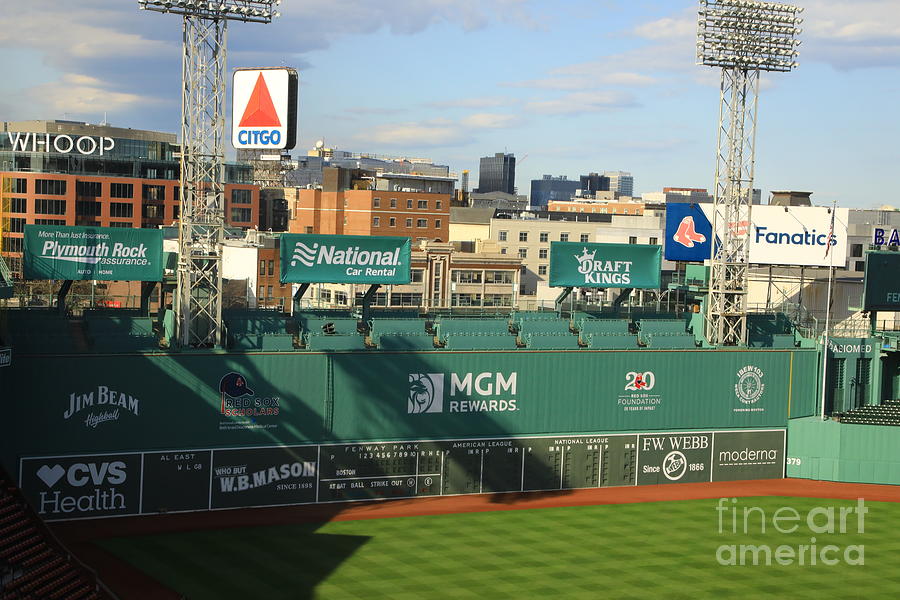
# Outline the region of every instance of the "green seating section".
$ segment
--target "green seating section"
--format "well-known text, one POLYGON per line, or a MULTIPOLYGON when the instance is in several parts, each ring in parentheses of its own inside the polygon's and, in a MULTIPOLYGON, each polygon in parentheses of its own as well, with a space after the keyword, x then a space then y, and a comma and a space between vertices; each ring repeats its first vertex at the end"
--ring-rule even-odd
POLYGON ((632 349, 638 348, 637 337, 636 335, 625 333, 606 333, 598 332, 596 333, 581 333, 579 336, 580 343, 585 347, 591 349, 609 350, 632 349))
POLYGON ((568 333, 541 332, 539 333, 526 333, 519 337, 524 341, 526 348, 533 349, 545 349, 554 350, 563 349, 570 350, 579 348, 578 337, 568 333))
POLYGON ((638 329, 641 334, 683 334, 687 332, 686 321, 679 319, 643 319, 638 322, 638 329))
POLYGON ((652 333, 641 337, 647 348, 662 349, 689 349, 696 348, 696 343, 693 335, 685 333, 652 333))
POLYGON ((595 333, 604 334, 629 334, 629 321, 625 319, 603 319, 583 318, 573 323, 574 327, 581 333, 586 334, 591 334, 595 333))
POLYGON ((509 325, 507 319, 497 318, 444 318, 436 322, 437 332, 442 339, 449 335, 458 334, 471 334, 488 333, 509 335, 509 325))
POLYGON ((377 345, 379 349, 386 350, 431 350, 435 349, 434 342, 434 336, 424 332, 391 332, 378 335, 377 345))
POLYGON ((748 347, 757 348, 793 348, 797 346, 797 341, 794 334, 778 334, 760 335, 758 334, 750 338, 748 332, 748 347))
POLYGON ((310 334, 319 333, 338 335, 358 335, 359 320, 355 318, 351 317, 332 318, 326 317, 317 317, 315 318, 307 319, 303 327, 303 331, 310 334))
POLYGON ((401 333, 405 333, 409 332, 416 333, 425 333, 426 321, 422 319, 414 318, 376 318, 372 320, 371 333, 373 337, 384 334, 401 333))
POLYGON ((5 342, 12 346, 15 353, 32 354, 67 354, 80 352, 70 332, 67 319, 50 310, 22 309, 8 309, 7 316, 8 331, 4 337, 5 342))
POLYGON ((242 311, 226 313, 224 318, 226 330, 227 348, 231 350, 244 351, 291 351, 295 349, 294 342, 294 335, 298 329, 296 321, 288 318, 282 313, 271 311, 242 311))
POLYGON ((517 328, 519 335, 534 334, 564 334, 571 335, 569 331, 569 321, 558 319, 552 320, 526 320, 517 323, 517 328))
POLYGON ((385 309, 373 308, 370 317, 375 320, 382 319, 420 319, 420 314, 418 309, 410 309, 406 310, 400 309, 385 309))
POLYGON ((105 353, 134 352, 144 352, 158 350, 159 346, 158 336, 153 330, 153 323, 151 318, 127 313, 123 315, 107 313, 100 314, 95 311, 86 311, 84 318, 88 338, 91 344, 93 351, 105 353))
POLYGON ((516 337, 507 333, 484 333, 460 332, 450 334, 444 339, 445 349, 452 350, 508 350, 517 348, 516 337))
POLYGON ((333 351, 362 350, 366 349, 365 340, 362 335, 354 334, 345 334, 329 335, 321 333, 309 333, 306 337, 306 348, 310 351, 333 351))

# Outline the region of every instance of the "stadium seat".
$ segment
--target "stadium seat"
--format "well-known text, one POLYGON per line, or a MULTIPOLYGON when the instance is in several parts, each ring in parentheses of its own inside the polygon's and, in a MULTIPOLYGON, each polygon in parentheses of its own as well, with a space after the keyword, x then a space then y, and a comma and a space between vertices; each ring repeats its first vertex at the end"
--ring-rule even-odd
POLYGON ((380 334, 377 339, 377 345, 379 349, 388 350, 435 350, 434 337, 430 334, 422 332, 391 332, 380 334))

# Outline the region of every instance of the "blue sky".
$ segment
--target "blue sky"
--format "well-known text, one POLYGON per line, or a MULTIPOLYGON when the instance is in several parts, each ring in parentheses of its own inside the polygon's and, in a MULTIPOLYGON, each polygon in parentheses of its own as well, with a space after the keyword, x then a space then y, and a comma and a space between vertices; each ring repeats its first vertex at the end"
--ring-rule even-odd
MULTIPOLYGON (((521 0, 343 0, 283 0, 280 19, 271 25, 232 23, 229 29, 229 68, 284 65, 299 68, 301 81, 298 153, 305 153, 318 138, 339 149, 409 156, 425 156, 456 171, 469 169, 477 182, 478 157, 506 150, 518 156, 517 185, 526 194, 531 180, 545 173, 573 178, 590 171, 621 170, 633 172, 636 192, 658 191, 664 186, 711 187, 714 174, 715 133, 718 107, 718 71, 695 65, 696 2, 685 0, 559 0, 552 2, 521 0)), ((895 0, 797 0, 805 8, 799 69, 792 73, 765 76, 761 93, 757 142, 756 188, 814 190, 813 201, 853 207, 900 205, 889 192, 897 188, 900 81, 900 3, 895 0)), ((136 0, 33 0, 5 7, 0 19, 0 49, 5 74, 0 83, 0 120, 62 118, 99 122, 105 114, 112 125, 177 132, 180 118, 180 22, 177 16, 138 11, 136 0)))

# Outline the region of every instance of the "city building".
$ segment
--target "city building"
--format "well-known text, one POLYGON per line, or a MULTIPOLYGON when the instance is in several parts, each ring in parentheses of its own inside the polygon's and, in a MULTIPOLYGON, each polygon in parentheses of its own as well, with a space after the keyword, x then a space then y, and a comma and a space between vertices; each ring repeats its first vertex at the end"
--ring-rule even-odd
POLYGON ((450 212, 449 241, 463 244, 463 248, 474 248, 476 241, 490 239, 490 222, 497 210, 491 207, 453 207, 450 212))
POLYGON ((491 157, 484 157, 480 158, 479 185, 477 192, 482 193, 501 191, 510 194, 516 194, 515 179, 515 170, 516 160, 513 154, 497 153, 491 157))
POLYGON ((615 192, 608 192, 597 192, 595 196, 605 197, 609 199, 586 199, 580 198, 568 201, 551 201, 546 210, 572 213, 634 215, 642 215, 646 206, 642 202, 630 198, 622 197, 615 199, 615 192))
POLYGON ((609 177, 592 172, 587 175, 580 176, 580 188, 584 195, 592 195, 598 192, 610 190, 610 182, 609 177))
MULTIPOLYGON (((0 138, 0 216, 3 220, 2 255, 14 276, 21 277, 21 260, 25 224, 32 224, 154 228, 173 223, 179 216, 179 148, 174 134, 68 121, 4 122, 0 138)), ((257 228, 259 220, 259 188, 252 184, 252 171, 249 166, 229 164, 225 168, 224 215, 227 226, 257 228)))
POLYGON ((603 177, 609 179, 608 190, 618 193, 623 196, 633 197, 634 179, 630 173, 618 171, 608 171, 603 173, 603 177))
POLYGON ((642 202, 656 204, 683 203, 697 204, 713 202, 713 197, 709 194, 707 189, 701 188, 664 187, 662 192, 646 192, 642 194, 642 202))
POLYGON ((812 206, 811 198, 812 192, 790 191, 773 191, 769 201, 769 205, 780 206, 812 206))
POLYGON ((324 177, 321 189, 297 189, 295 197, 290 205, 289 231, 295 233, 407 236, 415 241, 428 240, 448 241, 449 236, 449 218, 455 178, 449 177, 375 172, 367 170, 324 167, 324 177))
POLYGON ((578 181, 570 180, 564 175, 557 177, 549 175, 543 175, 542 179, 531 180, 530 207, 535 210, 545 210, 550 202, 557 201, 568 201, 576 195, 576 191, 580 189, 581 183, 578 181))

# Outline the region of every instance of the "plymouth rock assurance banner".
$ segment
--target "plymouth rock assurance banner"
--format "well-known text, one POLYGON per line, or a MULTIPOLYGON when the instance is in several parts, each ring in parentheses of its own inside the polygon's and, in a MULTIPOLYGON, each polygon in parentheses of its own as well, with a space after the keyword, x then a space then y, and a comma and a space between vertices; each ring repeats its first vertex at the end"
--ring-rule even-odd
POLYGON ((280 240, 281 283, 352 283, 375 284, 405 284, 410 283, 411 243, 409 238, 399 237, 302 234, 283 234, 280 240))
POLYGON ((550 253, 550 287, 628 288, 658 289, 660 285, 661 253, 661 246, 653 245, 552 242, 550 253))
POLYGON ((163 277, 162 248, 163 230, 101 227, 26 225, 24 240, 24 275, 26 279, 149 281, 161 281, 163 277))

